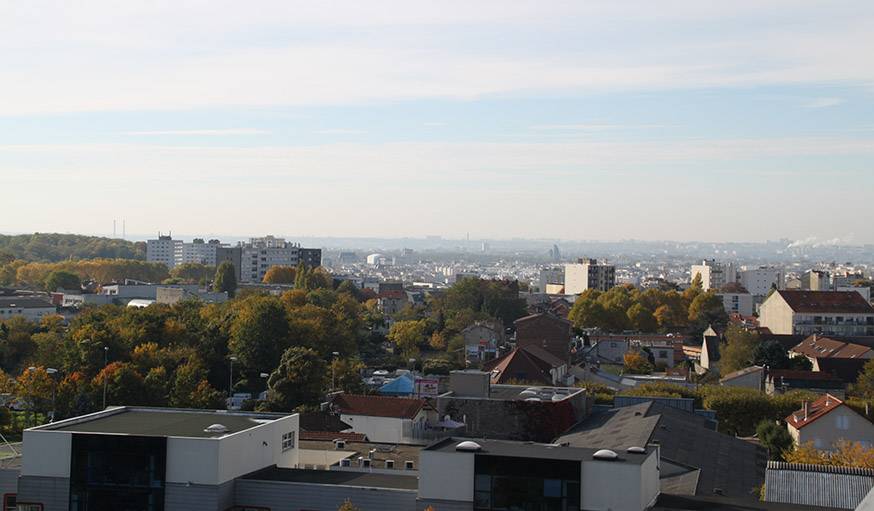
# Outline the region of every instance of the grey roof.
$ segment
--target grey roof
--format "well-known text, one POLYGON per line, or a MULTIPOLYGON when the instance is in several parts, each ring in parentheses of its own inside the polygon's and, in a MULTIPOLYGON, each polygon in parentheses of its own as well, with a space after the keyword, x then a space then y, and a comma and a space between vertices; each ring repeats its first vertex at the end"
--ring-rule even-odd
POLYGON ((121 408, 110 414, 97 415, 90 420, 85 416, 37 428, 78 433, 90 433, 123 434, 145 436, 164 436, 209 438, 222 436, 246 430, 278 418, 283 415, 269 414, 235 413, 231 412, 198 410, 155 408, 121 408), (210 433, 204 431, 209 425, 220 424, 227 428, 227 433, 222 434, 210 433))
POLYGON ((46 308, 54 308, 55 306, 45 299, 19 296, 15 296, 11 297, 0 297, 0 308, 19 308, 23 309, 46 308))
MULTIPOLYGON (((545 444, 530 442, 449 437, 427 446, 424 450, 444 452, 456 452, 456 445, 464 441, 473 441, 481 446, 481 451, 475 451, 479 454, 486 454, 494 456, 578 461, 591 460, 594 453, 603 447, 594 448, 580 447, 556 444, 545 444)), ((626 453, 624 449, 616 452, 620 457, 614 462, 622 462, 640 465, 655 448, 648 446, 646 455, 626 453)), ((644 447, 645 443, 638 446, 644 447)))
MULTIPOLYGON (((716 491, 725 496, 736 498, 755 498, 755 488, 763 482, 767 456, 766 449, 734 437, 713 431, 707 418, 656 403, 649 402, 636 405, 595 413, 557 440, 581 447, 624 449, 632 445, 641 445, 658 442, 660 446, 662 459, 700 470, 695 491, 696 495, 713 495, 716 491)), ((679 483, 675 480, 663 481, 665 493, 679 483)), ((688 484, 692 476, 682 479, 688 484)))
POLYGON ((418 477, 411 475, 402 475, 345 471, 308 470, 300 469, 278 468, 274 466, 245 475, 243 479, 268 481, 309 483, 314 484, 323 484, 372 488, 385 488, 416 491, 418 487, 418 477))
POLYGON ((744 500, 713 496, 684 496, 661 493, 651 511, 689 511, 693 510, 710 511, 837 511, 837 508, 817 507, 789 504, 744 500))
POLYGON ((766 474, 765 487, 765 501, 807 505, 826 506, 845 509, 855 509, 865 497, 874 487, 874 469, 801 464, 780 462, 769 462, 766 474))

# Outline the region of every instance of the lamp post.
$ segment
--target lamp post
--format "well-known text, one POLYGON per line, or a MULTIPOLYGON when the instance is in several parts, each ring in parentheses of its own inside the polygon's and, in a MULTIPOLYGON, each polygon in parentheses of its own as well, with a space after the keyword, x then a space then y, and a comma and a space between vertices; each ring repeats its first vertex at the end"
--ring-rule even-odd
POLYGON ((334 351, 336 352, 332 352, 333 357, 331 366, 332 372, 331 392, 332 391, 334 391, 336 387, 335 382, 335 364, 336 358, 340 355, 339 352, 334 351))
MULTIPOLYGON (((103 403, 103 409, 106 409, 107 392, 108 382, 108 375, 104 372, 104 380, 102 401, 103 403)), ((104 345, 104 371, 108 365, 108 355, 109 347, 104 345)))
POLYGON ((56 411, 56 390, 57 384, 55 380, 53 375, 58 373, 58 370, 54 368, 46 368, 46 372, 51 376, 53 381, 52 388, 52 408, 49 421, 50 423, 54 422, 55 415, 56 411))
POLYGON ((232 397, 233 393, 233 362, 239 359, 235 356, 229 356, 229 381, 228 398, 232 397))

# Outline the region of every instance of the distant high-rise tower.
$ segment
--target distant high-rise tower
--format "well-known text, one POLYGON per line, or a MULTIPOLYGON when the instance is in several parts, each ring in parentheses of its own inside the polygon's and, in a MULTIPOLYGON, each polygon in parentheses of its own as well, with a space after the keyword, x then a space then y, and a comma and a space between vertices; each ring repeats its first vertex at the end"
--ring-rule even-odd
POLYGON ((552 250, 551 248, 551 255, 553 262, 557 262, 561 260, 561 254, 559 248, 556 243, 555 245, 554 243, 552 250))

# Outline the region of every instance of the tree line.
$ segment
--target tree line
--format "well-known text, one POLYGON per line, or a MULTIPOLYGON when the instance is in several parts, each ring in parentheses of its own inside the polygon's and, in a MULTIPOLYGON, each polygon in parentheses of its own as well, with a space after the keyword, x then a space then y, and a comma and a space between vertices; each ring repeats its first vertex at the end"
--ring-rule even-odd
POLYGON ((54 262, 70 259, 133 259, 144 260, 146 255, 146 244, 142 242, 134 242, 118 239, 70 234, 44 233, 36 233, 20 235, 0 235, 0 262, 17 259, 25 261, 54 262))

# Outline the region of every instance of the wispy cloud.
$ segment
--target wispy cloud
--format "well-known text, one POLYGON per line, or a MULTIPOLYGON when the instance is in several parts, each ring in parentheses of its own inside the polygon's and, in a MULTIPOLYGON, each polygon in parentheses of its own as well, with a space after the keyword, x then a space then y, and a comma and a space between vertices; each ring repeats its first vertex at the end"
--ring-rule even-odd
POLYGON ((805 103, 803 106, 807 108, 812 108, 814 109, 831 107, 839 105, 845 102, 844 99, 836 97, 824 97, 820 98, 816 98, 805 103))
POLYGON ((249 135, 258 135, 269 134, 270 132, 266 130, 246 128, 240 128, 238 129, 202 129, 180 130, 158 130, 132 131, 124 132, 125 135, 134 136, 226 136, 249 135))
POLYGON ((600 131, 623 130, 654 129, 659 129, 672 127, 676 126, 657 124, 642 124, 636 125, 614 124, 547 124, 543 125, 533 125, 528 128, 536 131, 590 131, 595 132, 600 131))

